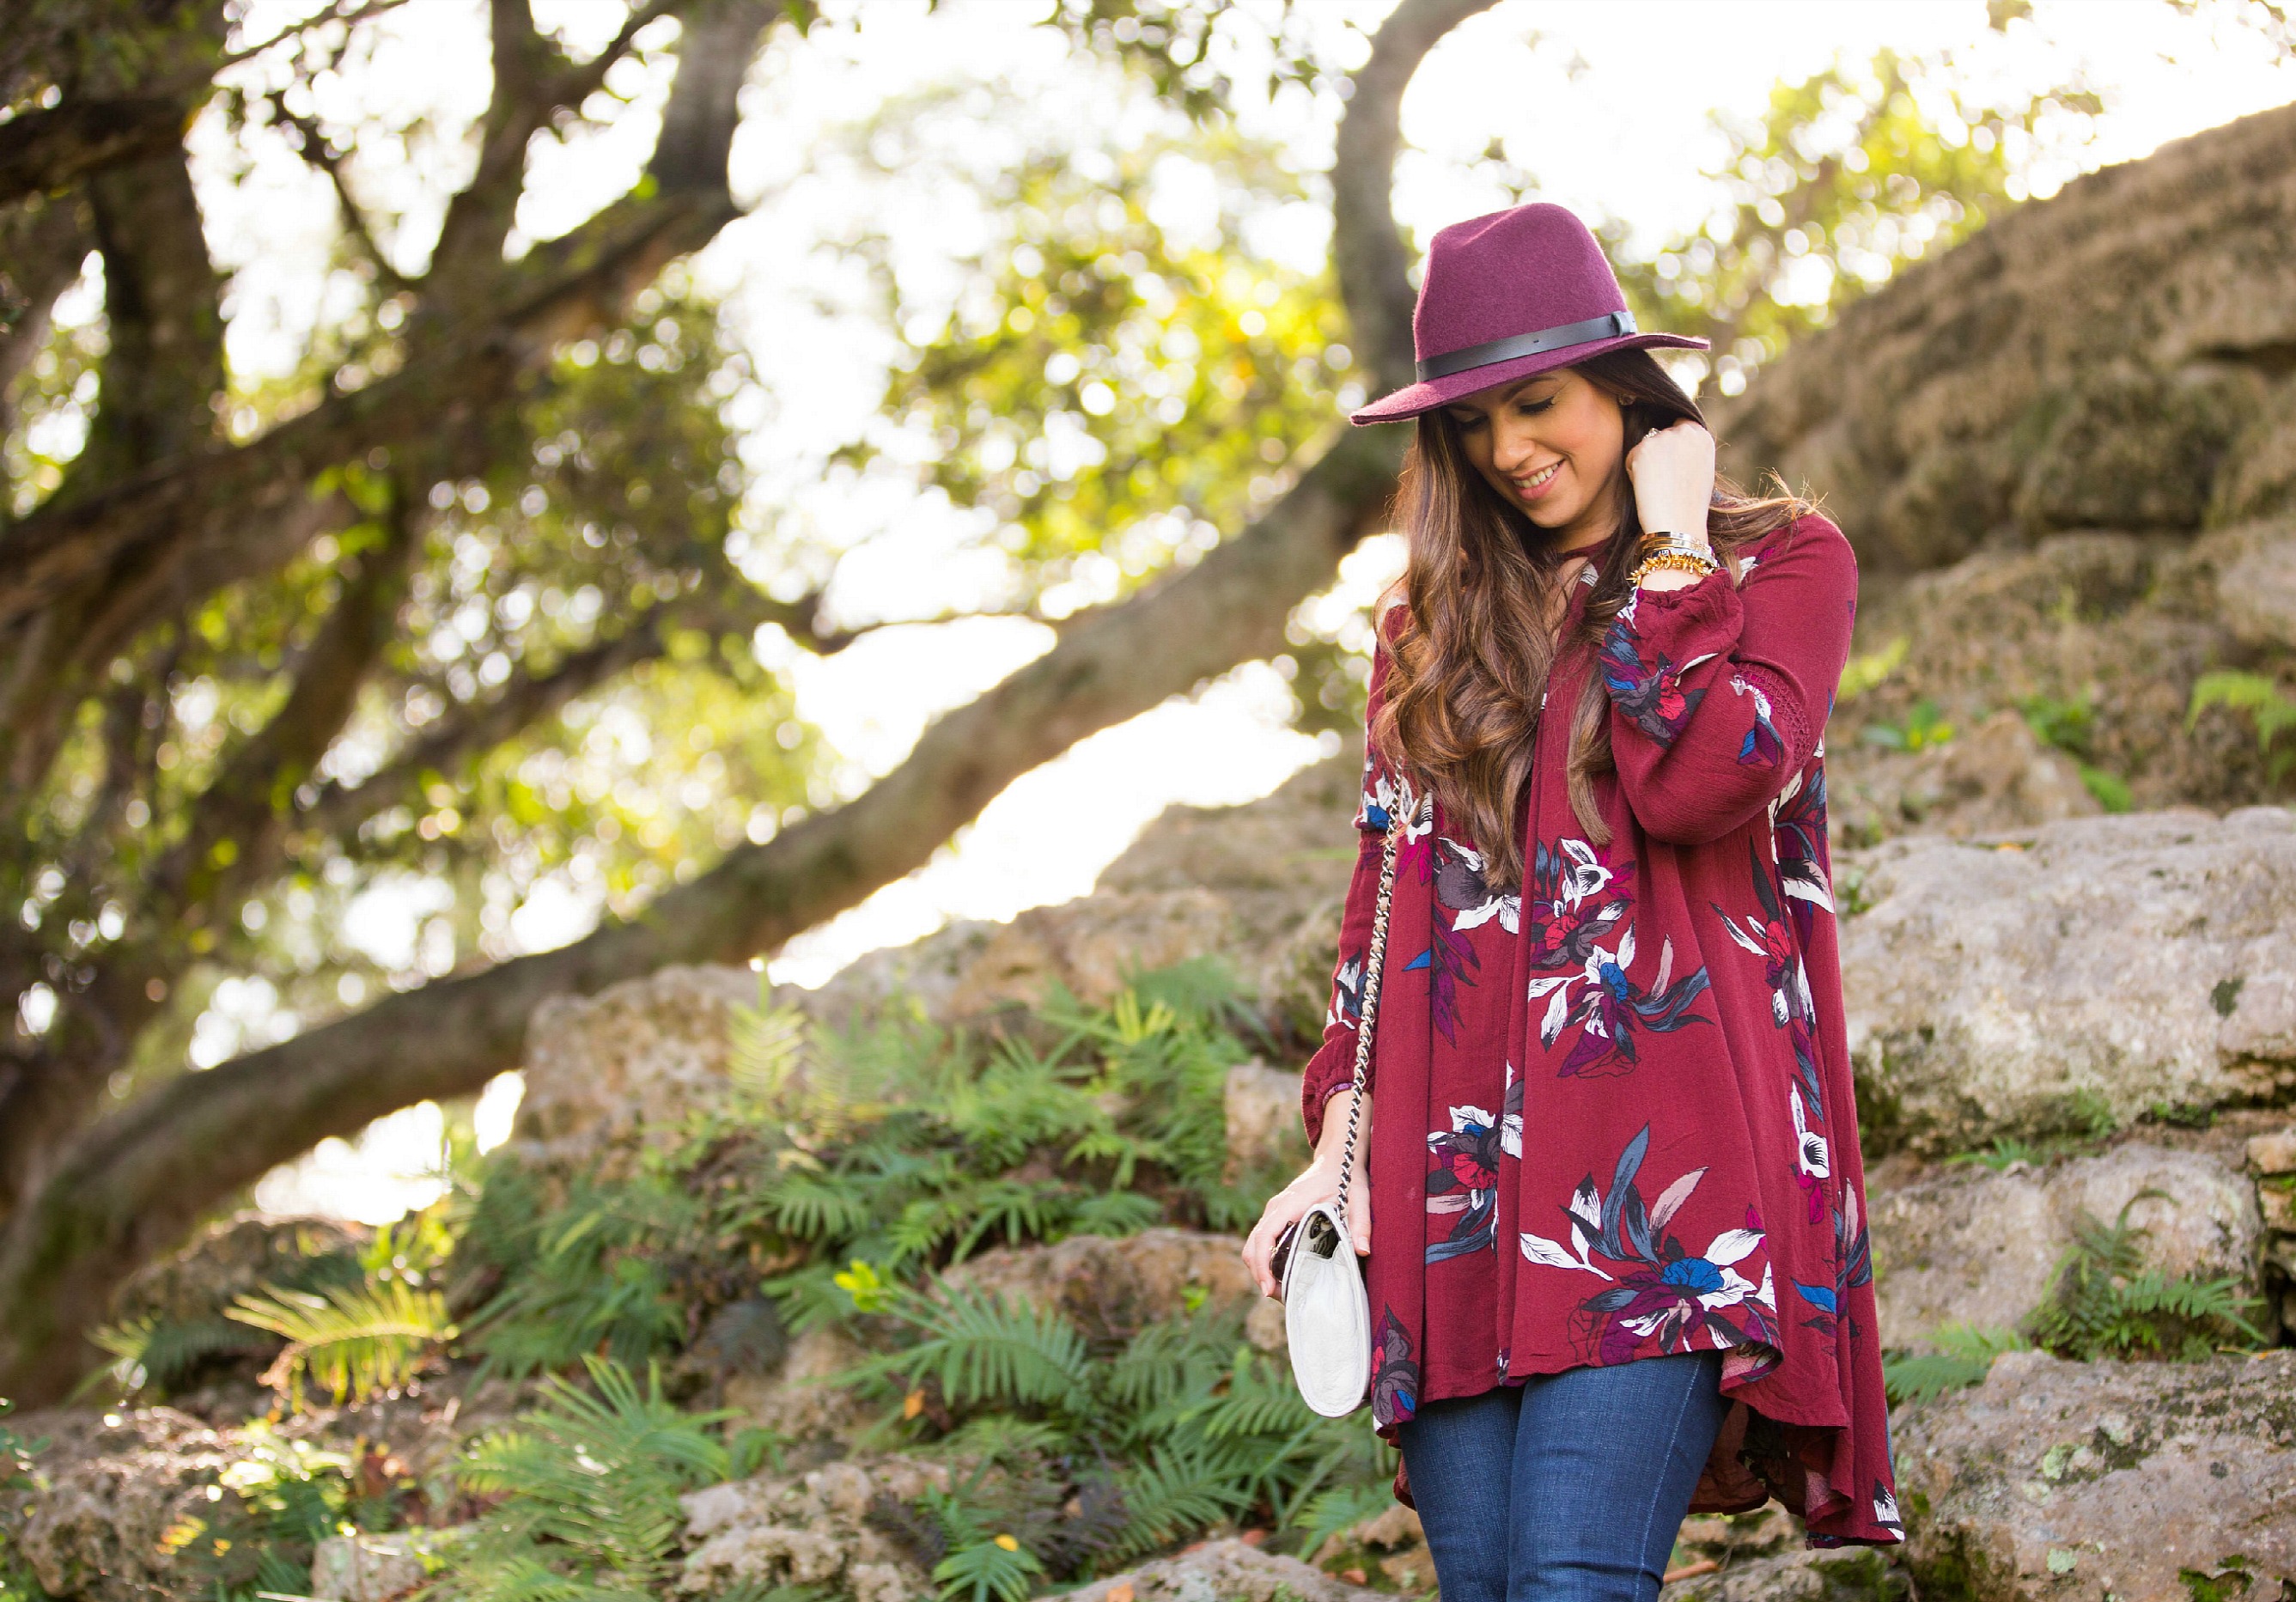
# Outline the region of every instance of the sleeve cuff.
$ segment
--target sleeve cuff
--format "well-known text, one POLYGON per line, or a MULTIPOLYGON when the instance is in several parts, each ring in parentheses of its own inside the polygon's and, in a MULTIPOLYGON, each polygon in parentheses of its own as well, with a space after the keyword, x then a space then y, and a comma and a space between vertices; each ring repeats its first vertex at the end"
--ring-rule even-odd
MULTIPOLYGON (((1352 1072, 1334 1073, 1326 1065, 1319 1077, 1316 1062, 1312 1061, 1303 1074, 1302 1091, 1303 1125, 1311 1148, 1318 1142, 1329 1099, 1341 1090, 1349 1088, 1352 1082, 1352 1072)), ((1353 1036, 1341 1037, 1348 1040, 1351 1054, 1353 1036)))
POLYGON ((1725 621, 1736 608, 1737 589, 1726 567, 1720 567, 1687 587, 1666 592, 1637 588, 1634 602, 1634 626, 1638 635, 1649 638, 1655 625, 1678 631, 1725 621))

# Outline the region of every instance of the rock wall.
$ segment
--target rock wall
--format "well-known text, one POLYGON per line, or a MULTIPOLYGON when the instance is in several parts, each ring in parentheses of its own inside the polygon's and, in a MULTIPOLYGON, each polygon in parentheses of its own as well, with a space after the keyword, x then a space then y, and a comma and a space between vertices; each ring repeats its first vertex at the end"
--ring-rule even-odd
POLYGON ((2094 809, 2063 779, 2085 762, 2127 786, 2139 809, 2193 801, 2217 809, 2292 794, 2250 719, 2219 709, 2186 726, 2194 685, 2210 670, 2254 671, 2296 697, 2296 278, 2284 269, 2296 235, 2296 106, 2248 117, 2074 180, 2052 198, 2013 209, 1948 252, 1914 264, 1765 366, 1743 396, 1711 407, 1726 466, 1748 483, 1767 469, 1819 497, 1857 549, 1862 573, 1856 650, 1873 653, 1901 642, 1906 659, 1886 681, 1838 707, 1833 731, 1835 809, 1857 844, 1905 831, 2023 826, 2094 809), (2034 697, 2078 709, 2071 763, 2010 752, 1897 755, 1860 746, 1864 727, 1897 727, 1923 701, 1964 734, 2034 697))
POLYGON ((2070 1363, 2033 1351, 2003 1354, 1982 1385, 1892 1415, 1900 1500, 1909 1516, 1907 1562, 1924 1592, 1987 1601, 2057 1596, 2164 1598, 2275 1597, 2296 1569, 2296 1351, 2192 1364, 2070 1363))
POLYGON ((1849 1039, 1861 1091, 1861 1132, 1873 1151, 1909 1145, 1935 1155, 1979 1146, 1999 1135, 2028 1138, 2124 1125, 2140 1117, 2283 1101, 2296 1094, 2296 813, 2259 806, 2215 817, 2199 809, 2070 819, 1989 844, 1910 836, 1835 861, 1839 899, 1857 910, 1842 921, 1841 956, 1849 1039))
POLYGON ((2051 199, 2011 209, 1952 251, 1903 268, 1884 289, 1845 308, 1835 325, 1769 362, 1742 399, 1716 407, 1731 470, 1772 467, 1824 489, 1865 564, 1880 572, 1944 567, 1989 544, 2021 545, 2056 531, 2098 528, 2185 533, 2288 508, 2296 477, 2296 283, 2284 266, 2296 249, 2296 106, 2242 119, 2074 180, 2051 199))
POLYGON ((2146 1232, 2144 1245, 2150 1265, 2172 1277, 2234 1279, 2253 1288, 2260 1261, 2260 1224, 2255 1187, 2236 1167, 2212 1151, 2169 1148, 2142 1139, 2054 1163, 2014 1162, 1997 1172, 1974 1164, 1937 1170, 1909 1183, 1868 1187, 1882 1346, 1923 1351, 1939 1327, 1958 1323, 1982 1328, 2012 1328, 2046 1297, 2058 1261, 2084 1216, 2109 1223, 2120 1219, 2146 1232))

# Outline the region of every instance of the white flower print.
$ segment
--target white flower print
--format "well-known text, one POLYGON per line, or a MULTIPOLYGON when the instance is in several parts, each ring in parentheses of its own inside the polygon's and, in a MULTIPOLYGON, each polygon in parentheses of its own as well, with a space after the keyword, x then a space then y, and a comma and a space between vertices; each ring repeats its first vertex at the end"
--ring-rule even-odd
POLYGON ((1336 972, 1333 990, 1328 1004, 1325 1023, 1326 1030, 1335 1024, 1354 1028, 1359 1016, 1365 962, 1361 957, 1343 961, 1336 972))
POLYGON ((1366 756, 1357 826, 1383 829, 1388 818, 1404 817, 1406 826, 1406 843, 1431 827, 1432 797, 1415 797, 1410 785, 1381 768, 1374 760, 1366 756))
POLYGON ((1901 1528, 1901 1516, 1893 1494, 1886 1486, 1877 1483, 1873 1502, 1875 1523, 1892 1530, 1901 1528))
POLYGON ((1816 1179, 1830 1177, 1828 1146, 1824 1137, 1809 1129, 1805 1105, 1799 1086, 1790 1086, 1791 1111, 1797 1138, 1799 1170, 1816 1179))
POLYGON ((1583 839, 1565 838, 1557 842, 1564 864, 1560 882, 1560 902, 1573 911, 1588 898, 1603 891, 1614 875, 1596 857, 1594 849, 1583 839))

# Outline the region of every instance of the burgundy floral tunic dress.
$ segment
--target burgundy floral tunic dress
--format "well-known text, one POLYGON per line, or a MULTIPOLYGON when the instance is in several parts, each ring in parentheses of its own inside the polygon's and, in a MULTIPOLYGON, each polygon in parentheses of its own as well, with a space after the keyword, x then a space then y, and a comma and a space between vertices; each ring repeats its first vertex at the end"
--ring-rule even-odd
MULTIPOLYGON (((1570 709, 1590 667, 1607 681, 1617 773, 1595 782, 1611 843, 1586 842, 1564 788, 1568 717, 1542 718, 1523 817, 1525 870, 1520 886, 1488 883, 1480 851, 1431 798, 1418 798, 1372 752, 1324 1038, 1303 1076, 1303 1113, 1312 1142, 1327 1097, 1350 1081, 1384 828, 1402 829, 1375 1041, 1369 1148, 1373 1245, 1365 1264, 1375 1351, 1369 1383, 1375 1429, 1389 1440, 1422 1404, 1574 1367, 1717 1348, 1732 1408, 1691 1505, 1693 1511, 1744 1511, 1775 1495, 1819 1545, 1899 1540, 1830 881, 1822 735, 1851 638, 1857 572, 1850 546, 1833 522, 1812 512, 1722 570, 1677 591, 1636 593, 1593 659, 1572 651, 1554 668, 1546 704, 1570 709)), ((1370 686, 1375 713, 1386 678, 1385 624, 1370 686)), ((1591 571, 1573 587, 1566 633, 1590 594, 1591 571)))

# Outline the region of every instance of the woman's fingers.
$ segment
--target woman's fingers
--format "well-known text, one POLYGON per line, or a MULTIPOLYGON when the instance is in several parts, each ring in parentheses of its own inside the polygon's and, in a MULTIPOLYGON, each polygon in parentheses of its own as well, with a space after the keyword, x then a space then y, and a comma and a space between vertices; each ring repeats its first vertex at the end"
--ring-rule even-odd
POLYGON ((1271 1239, 1267 1228, 1267 1217, 1264 1214, 1261 1221, 1256 1225, 1246 1240, 1242 1254, 1244 1262, 1263 1295, 1272 1295, 1274 1292, 1272 1275, 1269 1270, 1271 1239))
POLYGON ((1296 1185, 1276 1194, 1268 1203, 1260 1220, 1249 1235, 1241 1255, 1263 1295, 1275 1297, 1278 1288, 1271 1266, 1274 1242, 1283 1228, 1303 1212, 1309 1204, 1295 1196, 1296 1185))
MULTIPOLYGON (((1313 1164, 1267 1202, 1261 1217, 1245 1238, 1240 1255, 1263 1295, 1275 1297, 1279 1290, 1271 1261, 1277 1236, 1315 1204, 1334 1198, 1338 1188, 1336 1178, 1320 1163, 1313 1164)), ((1362 1163, 1354 1170, 1348 1194, 1347 1227, 1359 1255, 1369 1253, 1371 1235, 1370 1183, 1362 1163)))

